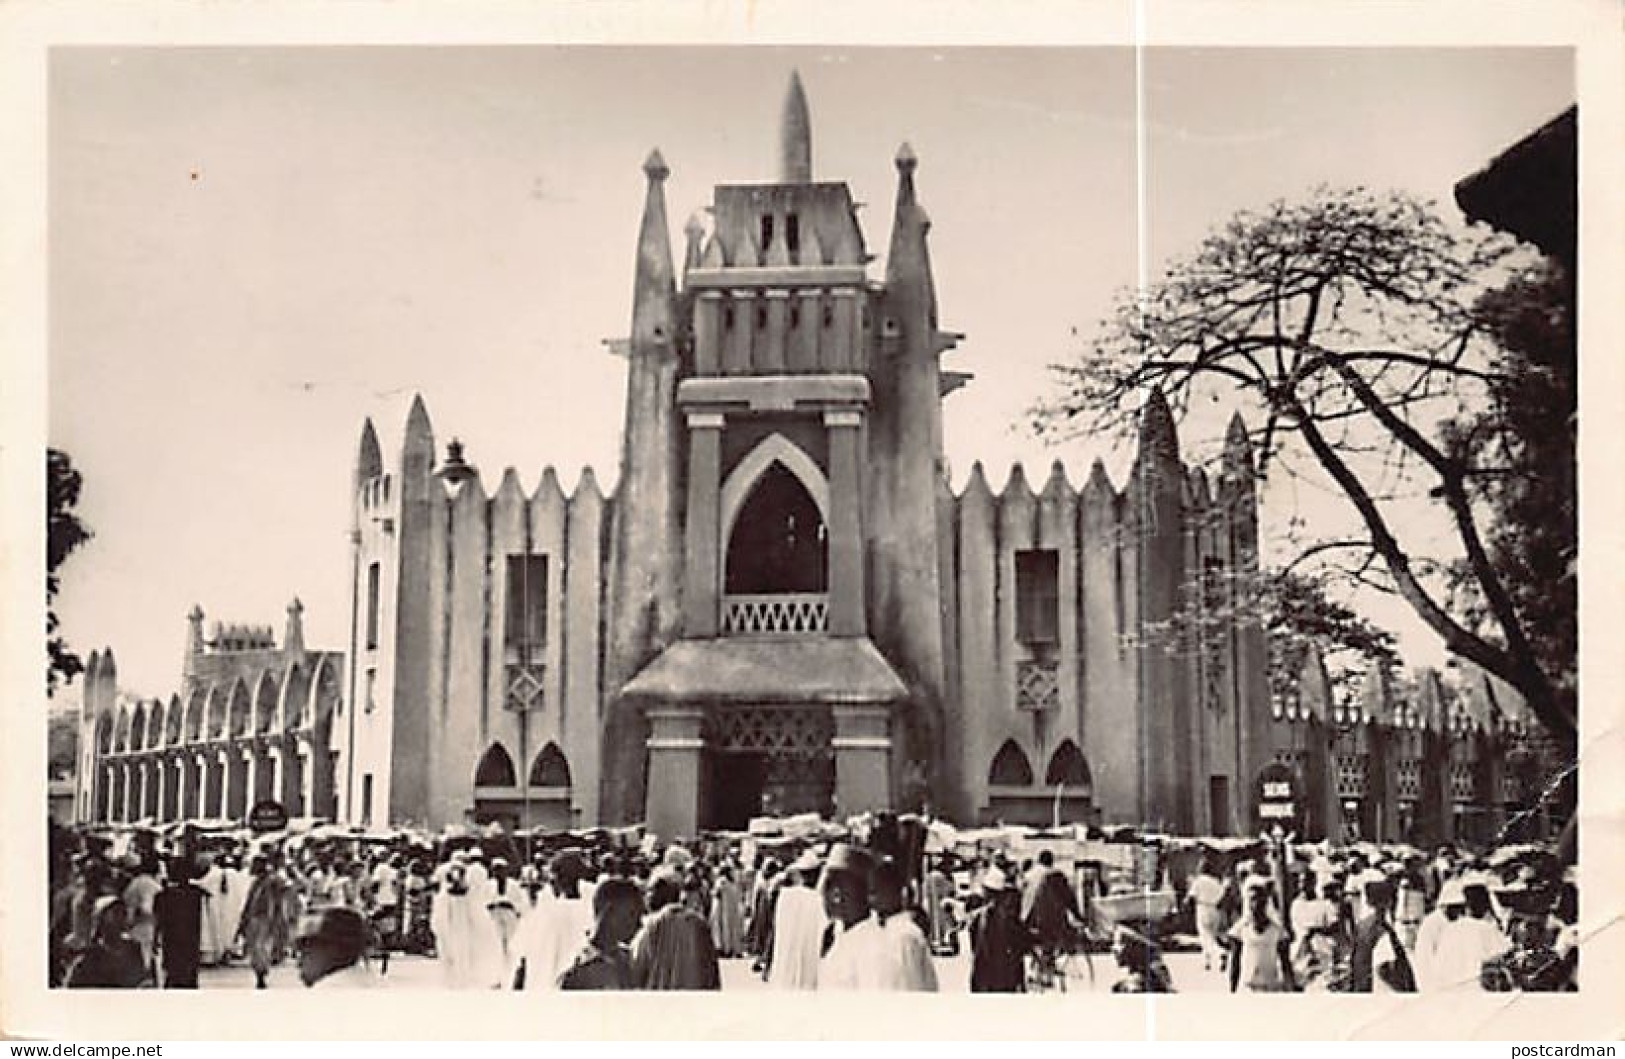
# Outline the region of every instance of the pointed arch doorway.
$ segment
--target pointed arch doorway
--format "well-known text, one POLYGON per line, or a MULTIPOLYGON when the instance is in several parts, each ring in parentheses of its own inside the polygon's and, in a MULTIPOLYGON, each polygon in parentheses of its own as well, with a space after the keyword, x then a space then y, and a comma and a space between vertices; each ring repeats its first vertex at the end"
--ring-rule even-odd
POLYGON ((572 801, 572 775, 567 757, 555 742, 549 742, 535 755, 526 772, 526 784, 520 785, 518 769, 512 757, 499 741, 488 747, 475 767, 472 821, 478 824, 500 823, 510 830, 538 827, 565 830, 576 826, 572 801))

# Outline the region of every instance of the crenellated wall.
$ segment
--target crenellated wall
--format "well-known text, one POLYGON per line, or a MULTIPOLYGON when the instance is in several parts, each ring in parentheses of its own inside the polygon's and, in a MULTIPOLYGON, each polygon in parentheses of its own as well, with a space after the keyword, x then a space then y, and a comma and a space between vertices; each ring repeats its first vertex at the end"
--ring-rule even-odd
POLYGON ((359 484, 356 580, 359 708, 351 740, 354 777, 345 816, 361 823, 366 776, 371 776, 372 819, 421 823, 433 827, 465 822, 474 815, 568 828, 599 821, 603 640, 609 504, 589 468, 567 496, 553 468, 545 469, 533 491, 527 491, 514 468, 505 470, 494 492, 489 494, 477 470, 461 463, 461 448, 440 472, 422 475, 418 498, 398 499, 388 469, 359 484), (508 599, 508 558, 527 555, 545 559, 545 641, 521 649, 507 639, 507 614, 523 601, 508 599), (379 626, 397 631, 370 650, 366 644, 369 565, 380 564, 379 626), (502 755, 509 761, 512 782, 475 786, 482 761, 502 755), (422 594, 411 615, 396 592, 411 589, 397 572, 409 560, 422 594), (563 787, 539 763, 545 753, 551 763, 565 762, 571 782, 563 787), (423 508, 416 519, 404 518, 402 508, 415 502, 423 508), (421 657, 407 659, 404 643, 421 644, 421 657))
POLYGON ((954 733, 944 777, 953 794, 945 807, 960 819, 1051 821, 1058 804, 1062 818, 1149 822, 1177 830, 1237 831, 1247 825, 1252 809, 1248 790, 1262 761, 1255 747, 1269 719, 1260 625, 1256 620, 1233 620, 1239 572, 1256 569, 1257 543, 1249 462, 1235 452, 1216 497, 1202 471, 1183 466, 1165 409, 1152 412, 1129 483, 1119 491, 1097 460, 1080 490, 1057 461, 1036 490, 1019 464, 996 495, 977 463, 959 494, 939 488, 938 523, 943 562, 943 631, 948 667, 946 716, 954 733), (1034 640, 1018 631, 1018 552, 1053 552, 1056 605, 1053 640, 1034 640), (1013 747, 1027 764, 1031 782, 1011 785, 992 774, 995 759, 1013 747), (1227 615, 1212 635, 1197 635, 1174 619, 1207 608, 1227 615), (1086 770, 1082 783, 1069 782, 1064 760, 1076 750, 1086 770), (1191 599, 1196 585, 1213 594, 1191 599))

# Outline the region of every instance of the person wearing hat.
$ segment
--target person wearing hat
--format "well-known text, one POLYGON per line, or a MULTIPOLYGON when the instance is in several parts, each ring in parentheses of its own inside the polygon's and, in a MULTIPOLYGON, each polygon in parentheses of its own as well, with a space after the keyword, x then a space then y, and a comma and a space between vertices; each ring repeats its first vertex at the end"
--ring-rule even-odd
POLYGON ((1025 991, 1025 961, 1035 942, 1021 916, 1021 895, 1005 872, 996 865, 984 872, 981 881, 984 903, 971 915, 968 926, 972 957, 970 988, 972 993, 1016 993, 1025 991))
POLYGON ((880 963, 875 969, 876 979, 871 987, 879 990, 937 992, 938 983, 929 943, 925 931, 928 922, 921 910, 907 906, 908 885, 902 866, 894 857, 886 856, 875 862, 870 877, 870 909, 880 929, 881 941, 880 963))
POLYGON ((1264 992, 1295 992, 1297 988, 1290 957, 1288 932, 1271 913, 1271 883, 1261 875, 1250 875, 1243 887, 1244 912, 1228 933, 1230 943, 1229 978, 1231 991, 1264 992))
POLYGON ((267 989, 269 969, 281 959, 287 936, 286 906, 284 890, 286 885, 279 870, 263 855, 254 857, 250 864, 251 878, 238 931, 255 977, 256 989, 267 989))
POLYGON ((473 862, 470 854, 459 850, 445 876, 443 890, 436 894, 431 915, 436 937, 436 948, 448 988, 487 989, 505 986, 497 928, 487 909, 487 890, 482 877, 472 873, 473 862))
POLYGON ((850 991, 878 988, 879 975, 884 959, 884 941, 880 925, 870 914, 870 877, 874 863, 866 850, 839 842, 831 850, 825 863, 819 887, 823 911, 829 922, 824 935, 824 954, 818 965, 817 988, 821 991, 850 991))
POLYGON ((126 935, 128 920, 126 905, 116 896, 102 896, 93 905, 91 943, 68 969, 64 984, 69 988, 137 988, 147 980, 147 973, 140 946, 126 935))
POLYGON ((201 961, 200 946, 207 894, 192 882, 193 864, 188 856, 176 856, 168 864, 165 886, 154 899, 154 916, 163 972, 163 987, 167 989, 194 989, 198 987, 198 974, 201 961))
POLYGON ((1412 962, 1419 990, 1423 992, 1436 991, 1439 987, 1435 968, 1439 955, 1439 941, 1445 927, 1465 913, 1465 894, 1459 878, 1445 878, 1440 885, 1437 905, 1424 916, 1418 928, 1416 941, 1412 953, 1412 962))
POLYGON ((1509 946, 1508 939, 1492 916, 1487 877, 1475 872, 1464 876, 1460 883, 1466 912, 1445 924, 1439 934, 1432 974, 1438 988, 1445 991, 1474 991, 1483 989, 1481 977, 1485 965, 1505 954, 1509 946))
POLYGON ((1367 882, 1365 889, 1364 913, 1353 922, 1347 992, 1415 992, 1417 988, 1413 967, 1393 923, 1396 888, 1390 880, 1383 878, 1367 882))
POLYGON ((364 963, 370 940, 370 929, 360 913, 346 906, 333 905, 307 915, 300 920, 295 940, 300 980, 308 987, 366 988, 376 986, 379 982, 364 963))
POLYGON ((677 869, 664 865, 652 875, 646 894, 646 903, 650 913, 632 943, 631 954, 634 981, 639 989, 687 991, 720 989, 720 968, 708 922, 682 901, 684 877, 677 869))
POLYGON ((502 980, 505 985, 513 980, 519 959, 518 947, 515 941, 521 921, 522 911, 528 901, 518 881, 514 878, 506 859, 498 857, 492 860, 490 878, 485 889, 486 908, 496 930, 499 957, 502 968, 502 980))
POLYGON ((796 990, 817 989, 823 936, 826 925, 825 907, 815 886, 820 872, 821 860, 811 847, 803 851, 785 872, 785 881, 774 902, 771 952, 767 981, 776 988, 796 990))

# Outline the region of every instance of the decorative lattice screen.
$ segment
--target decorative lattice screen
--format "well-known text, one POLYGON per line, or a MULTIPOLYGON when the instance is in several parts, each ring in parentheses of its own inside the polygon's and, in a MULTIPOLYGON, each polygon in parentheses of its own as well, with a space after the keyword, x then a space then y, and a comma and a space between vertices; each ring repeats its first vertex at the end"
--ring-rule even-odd
POLYGON ((1020 661, 1016 669, 1016 702, 1018 709, 1039 712, 1055 710, 1059 705, 1058 682, 1058 663, 1051 661, 1020 661))
POLYGON ((715 707, 710 714, 711 747, 722 752, 756 752, 782 756, 821 757, 832 755, 833 721, 829 711, 817 707, 749 706, 728 705, 715 707))

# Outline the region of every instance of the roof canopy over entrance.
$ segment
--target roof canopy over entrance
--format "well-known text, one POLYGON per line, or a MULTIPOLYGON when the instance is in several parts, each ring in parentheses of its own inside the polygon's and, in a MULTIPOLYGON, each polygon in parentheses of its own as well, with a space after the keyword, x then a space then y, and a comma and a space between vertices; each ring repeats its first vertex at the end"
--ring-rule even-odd
POLYGON ((766 639, 683 640, 666 649, 624 687, 624 696, 675 703, 749 702, 882 703, 903 700, 909 692, 901 679, 868 638, 799 637, 766 639))

